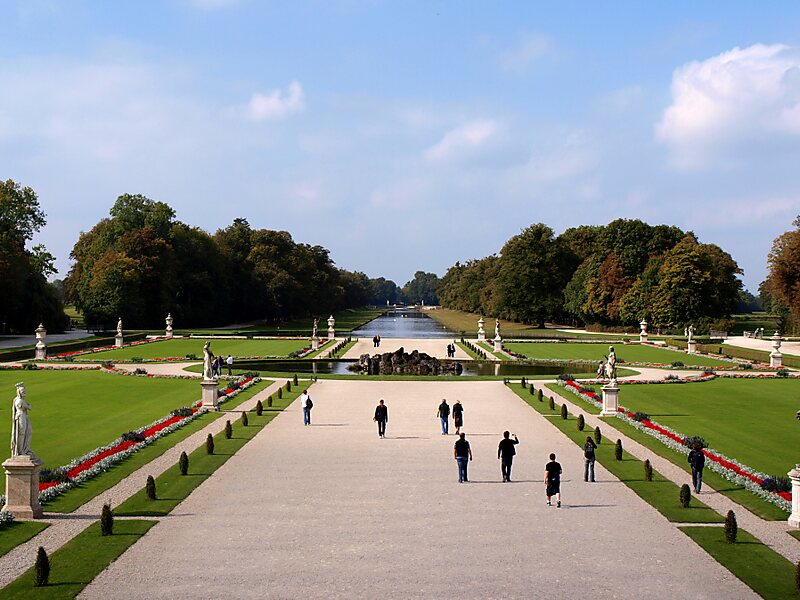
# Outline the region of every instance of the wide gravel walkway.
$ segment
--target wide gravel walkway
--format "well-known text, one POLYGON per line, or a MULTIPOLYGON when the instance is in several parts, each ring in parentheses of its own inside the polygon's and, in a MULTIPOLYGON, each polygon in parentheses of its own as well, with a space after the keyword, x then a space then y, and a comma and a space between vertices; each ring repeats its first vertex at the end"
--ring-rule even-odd
MULTIPOLYGON (((447 345, 455 341, 448 338, 434 339, 382 338, 379 347, 375 348, 371 339, 360 339, 343 355, 343 359, 358 359, 363 353, 372 355, 393 352, 402 347, 406 353, 411 353, 414 349, 432 356, 440 359, 447 359, 447 345)), ((469 355, 457 345, 455 359, 469 360, 469 355)))
POLYGON ((676 528, 598 465, 598 484, 582 482, 583 452, 499 382, 354 382, 326 380, 313 385, 313 426, 303 428, 299 405, 295 402, 98 578, 85 590, 84 598, 110 598, 124 593, 125 598, 331 598, 578 598, 750 598, 756 596, 676 528), (458 484, 452 446, 456 437, 440 435, 436 407, 443 397, 463 400, 466 431, 475 455, 468 484, 458 484), (550 451, 555 451, 564 468, 564 508, 546 507, 541 473, 550 451), (501 432, 508 427, 521 438, 511 484, 502 484, 496 451, 501 432), (372 419, 373 407, 381 396, 389 407, 388 439, 378 439, 372 419))

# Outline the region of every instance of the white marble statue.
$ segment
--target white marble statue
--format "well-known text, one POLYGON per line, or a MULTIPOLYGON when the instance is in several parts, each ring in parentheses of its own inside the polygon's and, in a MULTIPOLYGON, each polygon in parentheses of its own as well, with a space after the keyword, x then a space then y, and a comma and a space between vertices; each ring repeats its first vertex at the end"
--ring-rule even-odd
POLYGON ((617 363, 615 352, 613 346, 609 346, 609 353, 606 360, 605 369, 606 377, 610 380, 615 380, 617 375, 616 370, 616 361, 617 363))
POLYGON ((117 336, 122 336, 123 332, 123 326, 121 316, 118 321, 117 328, 117 336))
POLYGON ((312 338, 317 338, 318 336, 318 318, 315 318, 313 323, 313 327, 312 338))
POLYGON ((496 319, 495 330, 495 339, 501 339, 500 332, 500 323, 499 319, 496 319))
POLYGON ((693 325, 694 324, 690 324, 687 331, 688 335, 688 341, 690 342, 694 340, 694 335, 695 329, 693 325))
POLYGON ((28 413, 32 406, 26 400, 26 392, 24 384, 21 382, 16 384, 16 396, 12 402, 12 424, 11 447, 11 456, 33 456, 30 446, 31 445, 32 429, 28 413))
POLYGON ((211 380, 214 378, 213 365, 214 355, 210 348, 210 340, 204 344, 203 349, 203 375, 205 380, 211 380))

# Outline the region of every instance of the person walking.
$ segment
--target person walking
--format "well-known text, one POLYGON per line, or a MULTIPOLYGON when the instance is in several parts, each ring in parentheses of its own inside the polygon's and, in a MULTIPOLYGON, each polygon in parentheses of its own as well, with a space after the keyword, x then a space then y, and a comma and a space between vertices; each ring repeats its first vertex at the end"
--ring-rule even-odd
POLYGON ((556 507, 561 508, 560 479, 562 472, 562 466, 555 460, 556 456, 553 452, 549 456, 550 461, 546 464, 544 472, 544 483, 546 487, 547 505, 552 507, 551 498, 555 495, 557 502, 556 507))
POLYGON ((442 435, 448 435, 449 431, 449 423, 450 407, 447 403, 446 399, 443 399, 437 410, 437 414, 441 421, 441 425, 442 435))
POLYGON ((702 476, 705 460, 705 456, 700 443, 695 443, 688 456, 688 461, 691 467, 692 473, 692 482, 695 493, 699 494, 702 486, 702 476))
POLYGON ((300 404, 303 411, 303 415, 304 425, 307 426, 311 425, 311 410, 313 407, 313 402, 310 396, 305 389, 300 396, 300 404))
POLYGON ((463 425, 463 407, 459 400, 456 401, 452 408, 453 417, 454 421, 455 433, 460 435, 460 429, 463 425))
POLYGON ((503 482, 511 482, 511 472, 513 460, 516 453, 515 446, 520 442, 515 434, 513 434, 513 440, 509 438, 510 434, 509 431, 504 431, 503 438, 500 442, 498 448, 498 457, 501 461, 501 470, 503 482))
POLYGON ((232 370, 234 362, 234 359, 232 355, 228 355, 226 362, 227 367, 229 376, 232 376, 232 370))
POLYGON ((458 467, 459 483, 468 482, 468 461, 472 461, 472 454, 470 445, 468 441, 466 441, 464 433, 460 433, 459 438, 455 443, 454 448, 454 456, 458 467))
POLYGON ((377 336, 373 336, 373 346, 375 349, 378 345, 377 336))
POLYGON ((584 448, 585 465, 584 478, 584 482, 595 482, 595 462, 596 458, 595 451, 597 446, 591 436, 587 436, 584 448))
POLYGON ((373 421, 377 422, 379 438, 385 438, 386 425, 388 422, 388 409, 383 399, 380 399, 378 405, 375 410, 373 421))

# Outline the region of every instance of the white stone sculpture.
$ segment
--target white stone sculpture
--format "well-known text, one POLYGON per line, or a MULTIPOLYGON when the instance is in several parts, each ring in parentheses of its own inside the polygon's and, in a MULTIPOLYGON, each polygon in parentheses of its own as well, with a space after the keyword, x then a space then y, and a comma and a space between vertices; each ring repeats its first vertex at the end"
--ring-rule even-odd
POLYGON ((203 374, 204 380, 209 381, 214 379, 213 366, 214 355, 210 348, 211 341, 206 341, 203 347, 203 374))
POLYGON ((165 333, 165 337, 172 338, 174 333, 173 326, 174 319, 169 312, 165 320, 166 326, 165 333))
POLYGON ((28 414, 31 406, 26 400, 26 392, 24 384, 21 382, 16 384, 16 396, 12 402, 12 420, 11 453, 11 457, 22 456, 35 456, 30 448, 32 433, 32 428, 28 414))
POLYGON ((613 382, 615 382, 617 376, 616 365, 617 360, 613 346, 609 346, 609 353, 606 358, 605 371, 606 377, 613 382))
POLYGON ((688 342, 690 342, 694 341, 694 335, 695 329, 693 325, 694 324, 690 324, 687 331, 688 336, 688 342))
POLYGON ((313 325, 312 339, 313 338, 317 338, 318 336, 318 318, 314 318, 313 325))
POLYGON ((46 359, 47 355, 47 349, 45 341, 46 337, 46 330, 41 322, 38 327, 35 331, 36 340, 35 349, 35 360, 42 360, 46 359))
POLYGON ((485 330, 484 328, 485 322, 484 318, 481 316, 478 321, 478 341, 482 341, 486 339, 485 330))
POLYGON ((122 336, 123 332, 123 326, 121 316, 118 320, 117 329, 117 334, 118 336, 122 336))
POLYGON ((782 354, 780 350, 782 342, 782 338, 777 330, 776 330, 773 336, 771 337, 773 350, 770 354, 770 367, 777 368, 782 367, 782 354))
POLYGON ((124 342, 123 337, 123 328, 121 316, 118 321, 116 334, 115 339, 115 347, 120 348, 122 347, 124 342))
POLYGON ((328 324, 328 338, 330 339, 334 339, 335 337, 335 318, 331 314, 327 320, 328 324))
POLYGON ((643 318, 639 325, 640 325, 640 330, 639 339, 640 343, 646 343, 648 340, 648 333, 647 329, 648 325, 647 321, 643 318))
POLYGON ((500 323, 499 319, 496 319, 495 328, 495 340, 498 340, 502 339, 500 335, 500 323))
POLYGON ((696 354, 697 343, 694 337, 695 330, 693 324, 690 324, 687 330, 687 354, 696 354))
POLYGON ((795 468, 788 473, 792 486, 791 490, 792 504, 792 511, 788 521, 788 525, 795 528, 800 528, 800 464, 797 464, 795 468))

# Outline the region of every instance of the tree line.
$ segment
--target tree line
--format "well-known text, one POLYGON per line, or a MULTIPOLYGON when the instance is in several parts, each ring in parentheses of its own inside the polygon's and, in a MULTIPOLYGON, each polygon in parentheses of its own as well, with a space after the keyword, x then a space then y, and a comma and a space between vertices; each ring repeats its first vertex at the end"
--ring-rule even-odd
POLYGON ((442 306, 543 326, 545 321, 579 323, 610 327, 635 325, 644 317, 656 327, 681 327, 690 322, 708 327, 715 320, 730 316, 741 298, 742 284, 738 277, 742 272, 732 257, 716 245, 701 243, 695 234, 667 225, 652 226, 639 220, 618 219, 604 226, 582 226, 571 228, 556 236, 551 228, 541 223, 532 225, 506 242, 499 254, 453 265, 441 280, 438 290, 442 306))
POLYGON ((768 256, 768 276, 759 288, 761 302, 765 309, 781 317, 780 328, 782 332, 787 333, 797 332, 800 328, 800 215, 793 222, 793 229, 786 232, 774 240, 771 250, 768 256))

